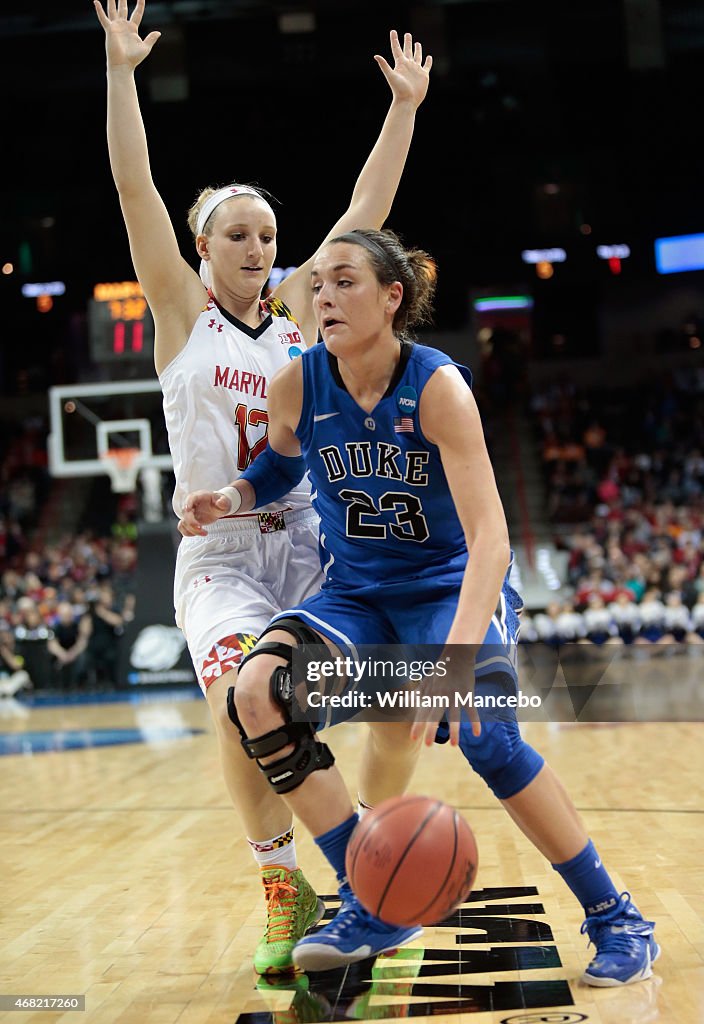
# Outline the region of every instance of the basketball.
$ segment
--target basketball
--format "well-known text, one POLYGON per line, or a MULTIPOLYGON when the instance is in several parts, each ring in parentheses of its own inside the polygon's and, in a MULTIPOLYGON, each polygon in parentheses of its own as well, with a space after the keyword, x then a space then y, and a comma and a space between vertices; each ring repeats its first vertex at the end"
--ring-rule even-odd
POLYGON ((469 895, 476 877, 478 854, 475 838, 468 824, 457 811, 436 799, 417 795, 406 795, 385 800, 362 819, 351 836, 346 855, 346 870, 350 885, 364 907, 385 922, 396 926, 429 925, 443 921, 469 895))

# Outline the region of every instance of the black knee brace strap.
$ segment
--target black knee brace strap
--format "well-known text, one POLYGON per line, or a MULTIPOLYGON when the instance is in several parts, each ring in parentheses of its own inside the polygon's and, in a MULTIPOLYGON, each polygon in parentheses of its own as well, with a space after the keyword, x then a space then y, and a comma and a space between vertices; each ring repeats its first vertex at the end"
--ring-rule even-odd
POLYGON ((242 659, 238 667, 238 671, 252 658, 263 653, 277 654, 285 658, 290 666, 291 662, 291 648, 280 642, 269 642, 262 644, 261 642, 267 634, 277 629, 281 629, 290 634, 295 638, 299 645, 311 644, 319 646, 325 642, 311 629, 301 621, 292 617, 286 617, 269 624, 259 636, 257 644, 254 649, 242 659))
MULTIPOLYGON (((242 745, 249 758, 256 760, 259 767, 276 793, 285 794, 297 788, 311 772, 329 769, 336 761, 328 746, 317 741, 315 732, 309 722, 293 722, 286 707, 282 704, 287 720, 278 728, 258 737, 248 738, 237 715, 234 696, 236 688, 230 687, 228 691, 227 706, 229 717, 238 727, 242 740, 242 745), (277 753, 291 744, 295 745, 293 751, 276 761, 264 764, 258 759, 277 753)), ((287 670, 280 667, 274 672, 287 670)))
POLYGON ((290 792, 302 784, 309 775, 316 771, 329 769, 336 761, 328 746, 317 741, 310 723, 298 723, 288 722, 278 729, 251 740, 243 741, 243 746, 249 757, 257 760, 258 766, 276 793, 283 794, 290 792), (295 748, 292 752, 276 761, 264 764, 257 758, 273 754, 293 743, 295 748))
MULTIPOLYGON (((293 722, 291 714, 293 695, 291 676, 292 646, 278 642, 261 643, 241 662, 239 667, 258 654, 273 654, 286 659, 287 665, 274 668, 270 680, 271 699, 283 710, 285 722, 278 728, 258 737, 248 738, 242 726, 235 706, 235 687, 228 688, 227 707, 229 717, 238 728, 242 738, 242 746, 249 757, 256 760, 259 767, 277 793, 284 794, 297 788, 313 771, 329 769, 334 763, 334 757, 328 746, 317 741, 315 732, 309 721, 293 722), (276 753, 291 744, 295 745, 293 751, 273 763, 263 764, 259 759, 276 753)), ((282 628, 289 632, 301 643, 321 643, 316 634, 292 618, 275 623, 262 634, 277 628, 282 628)))

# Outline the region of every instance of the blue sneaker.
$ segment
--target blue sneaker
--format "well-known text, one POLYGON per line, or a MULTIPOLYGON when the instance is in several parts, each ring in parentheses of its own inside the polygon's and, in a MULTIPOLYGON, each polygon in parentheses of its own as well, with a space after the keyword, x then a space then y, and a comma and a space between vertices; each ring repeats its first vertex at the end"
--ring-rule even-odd
POLYGON ((337 914, 330 924, 298 942, 293 951, 293 959, 296 966, 304 972, 331 970, 396 949, 409 943, 421 935, 423 930, 421 926, 406 928, 386 924, 366 911, 348 887, 343 885, 340 892, 342 902, 337 914))
POLYGON ((625 892, 620 895, 619 903, 612 909, 604 913, 587 917, 581 928, 581 934, 587 933, 592 944, 596 947, 596 954, 581 978, 587 984, 599 987, 612 987, 634 983, 652 977, 652 965, 660 954, 660 948, 653 938, 654 922, 646 921, 631 901, 629 892, 625 892))

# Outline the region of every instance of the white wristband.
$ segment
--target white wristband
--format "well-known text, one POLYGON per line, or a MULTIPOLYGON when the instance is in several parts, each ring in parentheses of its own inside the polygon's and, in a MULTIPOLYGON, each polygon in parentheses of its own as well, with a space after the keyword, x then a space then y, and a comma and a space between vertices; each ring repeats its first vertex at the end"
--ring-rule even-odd
POLYGON ((227 486, 215 492, 216 493, 224 496, 230 500, 231 506, 230 512, 226 514, 231 515, 237 513, 242 503, 242 497, 240 491, 234 487, 230 486, 227 486))

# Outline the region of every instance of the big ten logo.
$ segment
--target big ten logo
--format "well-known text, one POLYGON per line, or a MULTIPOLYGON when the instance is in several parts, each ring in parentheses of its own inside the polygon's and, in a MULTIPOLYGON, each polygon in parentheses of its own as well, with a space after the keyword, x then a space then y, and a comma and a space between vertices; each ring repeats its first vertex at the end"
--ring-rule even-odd
POLYGON ((297 331, 293 331, 289 333, 279 333, 280 343, 286 345, 301 345, 301 334, 297 331))

